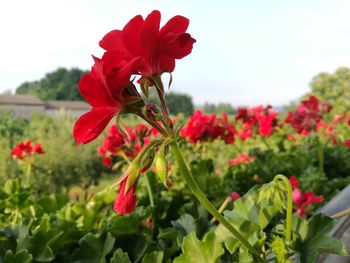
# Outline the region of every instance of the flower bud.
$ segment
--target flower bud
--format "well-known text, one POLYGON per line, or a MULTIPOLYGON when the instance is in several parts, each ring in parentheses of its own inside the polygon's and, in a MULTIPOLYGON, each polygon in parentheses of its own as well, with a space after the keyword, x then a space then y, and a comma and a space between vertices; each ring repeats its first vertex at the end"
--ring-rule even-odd
POLYGON ((167 174, 167 163, 164 155, 164 151, 160 150, 159 150, 156 155, 155 158, 154 163, 155 161, 155 172, 156 174, 164 185, 166 186, 167 174))

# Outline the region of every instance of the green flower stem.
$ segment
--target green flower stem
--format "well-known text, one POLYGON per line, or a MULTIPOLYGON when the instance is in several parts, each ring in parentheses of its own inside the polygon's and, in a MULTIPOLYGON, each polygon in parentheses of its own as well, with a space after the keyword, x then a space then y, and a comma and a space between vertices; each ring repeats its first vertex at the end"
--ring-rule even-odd
POLYGON ((146 172, 145 177, 146 188, 148 193, 151 210, 151 220, 152 224, 151 229, 151 233, 152 239, 154 236, 156 223, 155 208, 154 198, 151 184, 150 177, 150 173, 148 172, 146 172))
POLYGON ((146 171, 145 178, 146 188, 148 193, 150 205, 152 209, 153 209, 155 205, 154 206, 154 201, 153 192, 151 187, 150 178, 149 180, 149 175, 146 171))
POLYGON ((163 110, 166 115, 169 115, 169 111, 167 105, 165 101, 164 94, 164 87, 163 83, 161 79, 161 76, 157 74, 152 76, 152 79, 156 87, 156 88, 161 104, 163 110))
POLYGON ((263 142, 267 149, 267 150, 272 151, 272 150, 269 146, 269 145, 266 140, 264 136, 261 136, 263 142))
POLYGON ((346 216, 350 215, 350 208, 345 210, 344 210, 331 216, 329 216, 333 219, 338 219, 344 216, 346 216))
POLYGON ((292 212, 293 207, 292 194, 292 187, 289 180, 286 176, 282 175, 278 175, 274 177, 274 182, 276 183, 280 180, 283 182, 286 188, 287 194, 287 207, 286 224, 286 228, 285 235, 287 240, 291 240, 291 236, 292 230, 291 228, 292 224, 292 212))
MULTIPOLYGON (((231 197, 227 197, 221 205, 218 210, 219 213, 222 214, 224 210, 225 210, 227 206, 232 200, 232 198, 231 197)), ((211 223, 215 223, 216 222, 216 218, 214 216, 211 221, 211 223)))
POLYGON ((31 173, 32 165, 33 164, 29 163, 25 166, 27 166, 26 169, 27 167, 26 172, 26 181, 24 186, 26 187, 30 185, 31 173))
POLYGON ((188 186, 192 192, 201 204, 207 209, 210 214, 214 217, 230 231, 243 245, 247 247, 250 252, 255 256, 258 262, 265 262, 260 256, 258 252, 230 223, 218 212, 214 206, 206 197, 200 189, 190 172, 190 171, 182 155, 178 145, 174 139, 170 144, 171 149, 179 166, 180 171, 188 186))

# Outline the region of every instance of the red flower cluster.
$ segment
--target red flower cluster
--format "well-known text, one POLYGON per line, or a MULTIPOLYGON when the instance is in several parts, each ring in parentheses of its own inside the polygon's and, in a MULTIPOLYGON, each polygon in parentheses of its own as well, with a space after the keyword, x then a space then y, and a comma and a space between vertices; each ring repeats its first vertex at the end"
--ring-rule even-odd
POLYGON ((289 112, 285 122, 291 125, 299 134, 306 135, 309 133, 318 129, 322 123, 322 119, 324 114, 329 112, 332 108, 331 104, 325 103, 321 103, 315 96, 310 96, 308 100, 303 100, 296 110, 295 112, 289 112))
POLYGON ((198 142, 205 142, 212 141, 216 139, 220 139, 224 140, 228 144, 234 142, 234 136, 236 133, 235 127, 228 123, 228 118, 226 113, 222 113, 222 118, 217 117, 215 114, 203 114, 200 110, 196 110, 190 118, 187 124, 181 131, 180 135, 188 138, 190 142, 194 144, 198 142))
POLYGON ((26 142, 21 142, 14 147, 11 153, 11 157, 14 159, 24 160, 25 159, 33 156, 36 154, 44 154, 45 152, 42 148, 41 144, 39 143, 35 143, 33 146, 30 140, 26 142))
POLYGON ((239 165, 242 164, 247 164, 252 162, 256 160, 256 157, 254 156, 250 156, 246 153, 242 153, 244 154, 240 154, 235 158, 233 159, 228 161, 228 165, 233 166, 239 165))
POLYGON ((275 128, 278 124, 278 118, 277 120, 278 112, 274 111, 270 105, 265 107, 261 106, 246 108, 238 108, 237 114, 235 118, 236 122, 241 119, 242 123, 242 127, 238 132, 238 137, 243 141, 253 136, 256 131, 262 136, 266 137, 272 134, 275 128))
POLYGON ((154 11, 144 19, 139 15, 130 20, 122 30, 114 30, 105 35, 100 42, 100 46, 106 50, 101 59, 94 57, 95 64, 90 73, 83 76, 78 85, 80 93, 92 107, 89 112, 81 116, 75 124, 73 131, 73 135, 77 142, 85 144, 96 138, 104 129, 112 118, 117 114, 131 112, 136 113, 140 112, 140 108, 144 106, 144 102, 133 83, 130 81, 132 74, 137 74, 147 81, 164 72, 172 72, 175 67, 175 60, 180 59, 190 54, 193 45, 195 41, 190 34, 186 33, 189 23, 187 18, 180 16, 176 16, 171 19, 160 29, 160 22, 161 16, 159 11, 154 11))
POLYGON ((293 190, 293 194, 292 198, 294 203, 294 209, 299 216, 301 217, 305 217, 307 210, 309 206, 315 203, 320 203, 324 200, 323 196, 318 196, 311 192, 308 192, 302 193, 298 188, 300 184, 296 178, 296 177, 292 176, 291 178, 290 176, 290 182, 292 186, 293 190))
POLYGON ((109 167, 113 167, 112 158, 114 156, 126 157, 131 159, 135 158, 143 146, 147 145, 151 139, 150 136, 158 133, 154 128, 150 129, 146 126, 142 124, 137 125, 134 130, 130 127, 126 127, 126 133, 124 137, 115 124, 110 127, 104 140, 101 146, 98 147, 98 156, 103 158, 103 164, 109 167))

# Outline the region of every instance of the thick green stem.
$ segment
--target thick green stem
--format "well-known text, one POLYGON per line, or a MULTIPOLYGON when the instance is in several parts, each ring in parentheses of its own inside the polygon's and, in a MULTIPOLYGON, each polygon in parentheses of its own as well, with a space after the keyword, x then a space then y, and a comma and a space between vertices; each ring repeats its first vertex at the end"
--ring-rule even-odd
POLYGON ((267 142, 264 136, 261 136, 263 142, 267 149, 267 150, 272 151, 267 142))
POLYGON ((156 87, 156 88, 161 104, 163 110, 166 115, 169 115, 169 111, 167 105, 165 101, 164 94, 164 88, 163 83, 161 79, 161 76, 157 74, 157 75, 152 76, 153 81, 156 87))
POLYGON ((151 208, 153 209, 155 205, 154 206, 154 201, 153 192, 151 187, 150 178, 149 180, 149 175, 147 172, 145 175, 145 179, 146 187, 148 194, 151 208))
POLYGON ((278 175, 274 177, 274 182, 276 183, 280 180, 283 182, 286 188, 287 194, 287 207, 286 224, 286 228, 285 235, 287 240, 291 240, 292 226, 292 216, 293 208, 292 191, 292 187, 289 180, 286 176, 282 175, 278 175))
POLYGON ((30 163, 29 163, 25 166, 27 166, 26 169, 27 167, 26 174, 26 181, 24 186, 26 187, 30 185, 31 173, 32 164, 30 163))
POLYGON ((171 149, 179 166, 180 171, 188 186, 192 192, 201 204, 207 209, 210 214, 214 217, 232 233, 243 245, 247 247, 250 252, 255 256, 258 262, 264 262, 264 260, 260 257, 259 253, 227 220, 218 212, 214 206, 206 197, 200 189, 190 172, 190 171, 183 157, 176 141, 172 141, 170 144, 171 149))
MULTIPOLYGON (((232 198, 231 197, 227 197, 221 205, 218 210, 219 213, 222 214, 224 210, 225 210, 227 206, 232 200, 232 198)), ((217 222, 216 221, 216 219, 214 216, 211 221, 213 223, 217 222)))

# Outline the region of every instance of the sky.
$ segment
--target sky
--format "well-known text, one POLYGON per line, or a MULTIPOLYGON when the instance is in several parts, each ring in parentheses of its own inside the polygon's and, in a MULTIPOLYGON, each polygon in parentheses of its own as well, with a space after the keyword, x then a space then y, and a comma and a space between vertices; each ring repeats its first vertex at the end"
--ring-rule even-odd
POLYGON ((323 1, 319 0, 299 0, 289 1, 263 0, 222 0, 218 1, 202 0, 151 0, 147 1, 135 0, 30 0, 16 0, 6 1, 0 0, 0 93, 9 90, 14 91, 21 83, 40 79, 48 72, 53 71, 59 67, 89 69, 93 63, 91 54, 101 56, 103 52, 97 43, 105 34, 114 29, 121 29, 130 19, 139 14, 146 16, 154 9, 160 10, 162 14, 162 24, 175 15, 183 15, 190 19, 189 33, 197 40, 191 54, 182 60, 178 60, 173 76, 172 90, 186 93, 191 95, 195 104, 226 102, 235 105, 250 105, 263 104, 282 105, 298 98, 309 91, 309 84, 313 77, 321 72, 332 72, 340 66, 350 66, 350 1, 344 0, 323 1))

